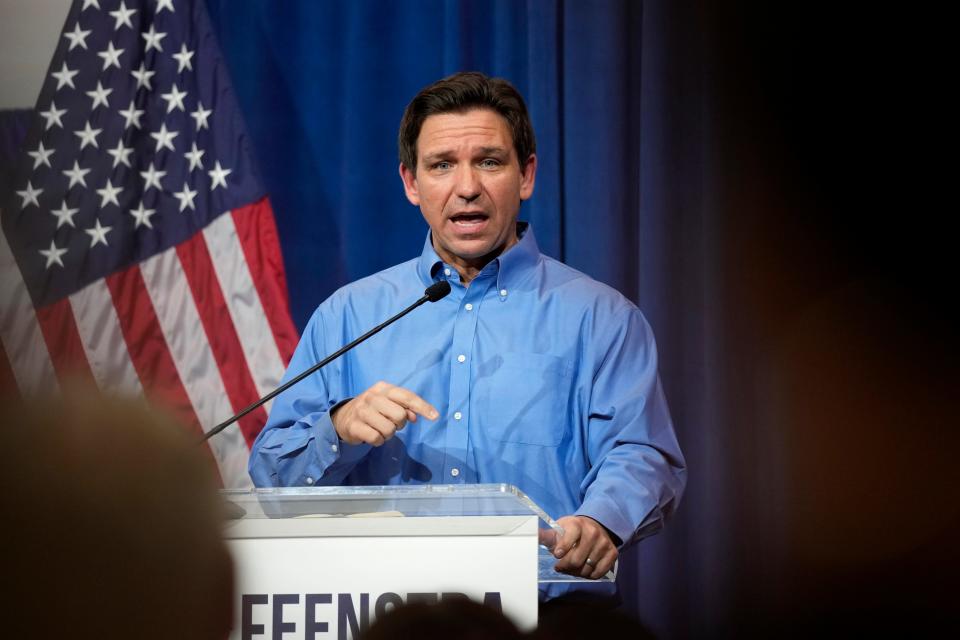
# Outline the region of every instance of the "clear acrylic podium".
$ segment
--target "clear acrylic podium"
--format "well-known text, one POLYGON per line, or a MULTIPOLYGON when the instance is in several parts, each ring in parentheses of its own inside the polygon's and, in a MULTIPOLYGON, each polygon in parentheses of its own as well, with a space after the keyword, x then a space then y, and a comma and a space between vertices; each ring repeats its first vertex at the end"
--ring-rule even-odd
POLYGON ((499 607, 523 630, 537 625, 538 582, 580 580, 553 572, 554 558, 538 542, 538 527, 557 527, 556 523, 522 492, 509 484, 483 485, 435 485, 380 487, 259 489, 222 491, 234 518, 227 523, 225 535, 235 560, 237 589, 235 623, 231 638, 353 638, 380 614, 401 603, 416 601, 434 602, 448 598, 467 597, 499 607))

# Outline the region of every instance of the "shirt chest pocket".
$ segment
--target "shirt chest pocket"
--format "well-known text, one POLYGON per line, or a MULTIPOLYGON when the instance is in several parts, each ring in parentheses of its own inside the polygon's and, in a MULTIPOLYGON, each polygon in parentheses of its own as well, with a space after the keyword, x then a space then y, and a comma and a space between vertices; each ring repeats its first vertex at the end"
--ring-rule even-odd
POLYGON ((545 354, 504 353, 493 356, 477 368, 473 386, 473 407, 480 419, 471 423, 478 425, 487 437, 501 442, 549 446, 557 446, 566 432, 568 403, 572 393, 571 384, 572 375, 569 363, 558 357, 545 354))

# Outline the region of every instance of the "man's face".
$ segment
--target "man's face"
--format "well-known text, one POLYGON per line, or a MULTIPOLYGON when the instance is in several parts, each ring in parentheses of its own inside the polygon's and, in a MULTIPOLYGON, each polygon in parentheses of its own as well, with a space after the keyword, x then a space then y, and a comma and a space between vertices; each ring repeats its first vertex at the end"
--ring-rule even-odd
POLYGON ((400 171, 408 201, 418 206, 431 229, 434 247, 441 259, 455 266, 480 266, 517 242, 515 227, 521 201, 532 196, 537 160, 532 155, 523 168, 519 164, 507 120, 490 109, 474 109, 466 112, 430 115, 423 123, 417 142, 417 167, 414 173, 401 164, 400 171))

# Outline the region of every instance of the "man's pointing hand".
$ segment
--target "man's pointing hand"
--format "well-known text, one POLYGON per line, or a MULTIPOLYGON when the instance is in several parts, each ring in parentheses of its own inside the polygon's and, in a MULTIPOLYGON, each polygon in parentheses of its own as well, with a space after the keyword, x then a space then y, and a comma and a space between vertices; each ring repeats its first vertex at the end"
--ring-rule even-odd
POLYGON ((437 409, 411 391, 381 381, 338 408, 330 417, 340 439, 349 444, 366 443, 378 447, 391 438, 399 430, 404 428, 408 422, 415 422, 418 415, 434 421, 440 416, 437 409))

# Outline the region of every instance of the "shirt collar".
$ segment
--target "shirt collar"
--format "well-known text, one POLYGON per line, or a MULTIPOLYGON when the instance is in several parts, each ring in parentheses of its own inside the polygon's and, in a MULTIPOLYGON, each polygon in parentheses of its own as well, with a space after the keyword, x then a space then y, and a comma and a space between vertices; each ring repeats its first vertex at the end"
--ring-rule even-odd
MULTIPOLYGON (((497 287, 500 292, 509 291, 522 281, 539 260, 540 252, 534 234, 532 226, 526 222, 518 221, 517 226, 519 242, 491 262, 488 266, 497 270, 497 287)), ((425 287, 439 280, 448 279, 444 272, 444 267, 454 268, 444 264, 433 247, 431 234, 428 229, 422 253, 418 261, 417 270, 425 287)))

